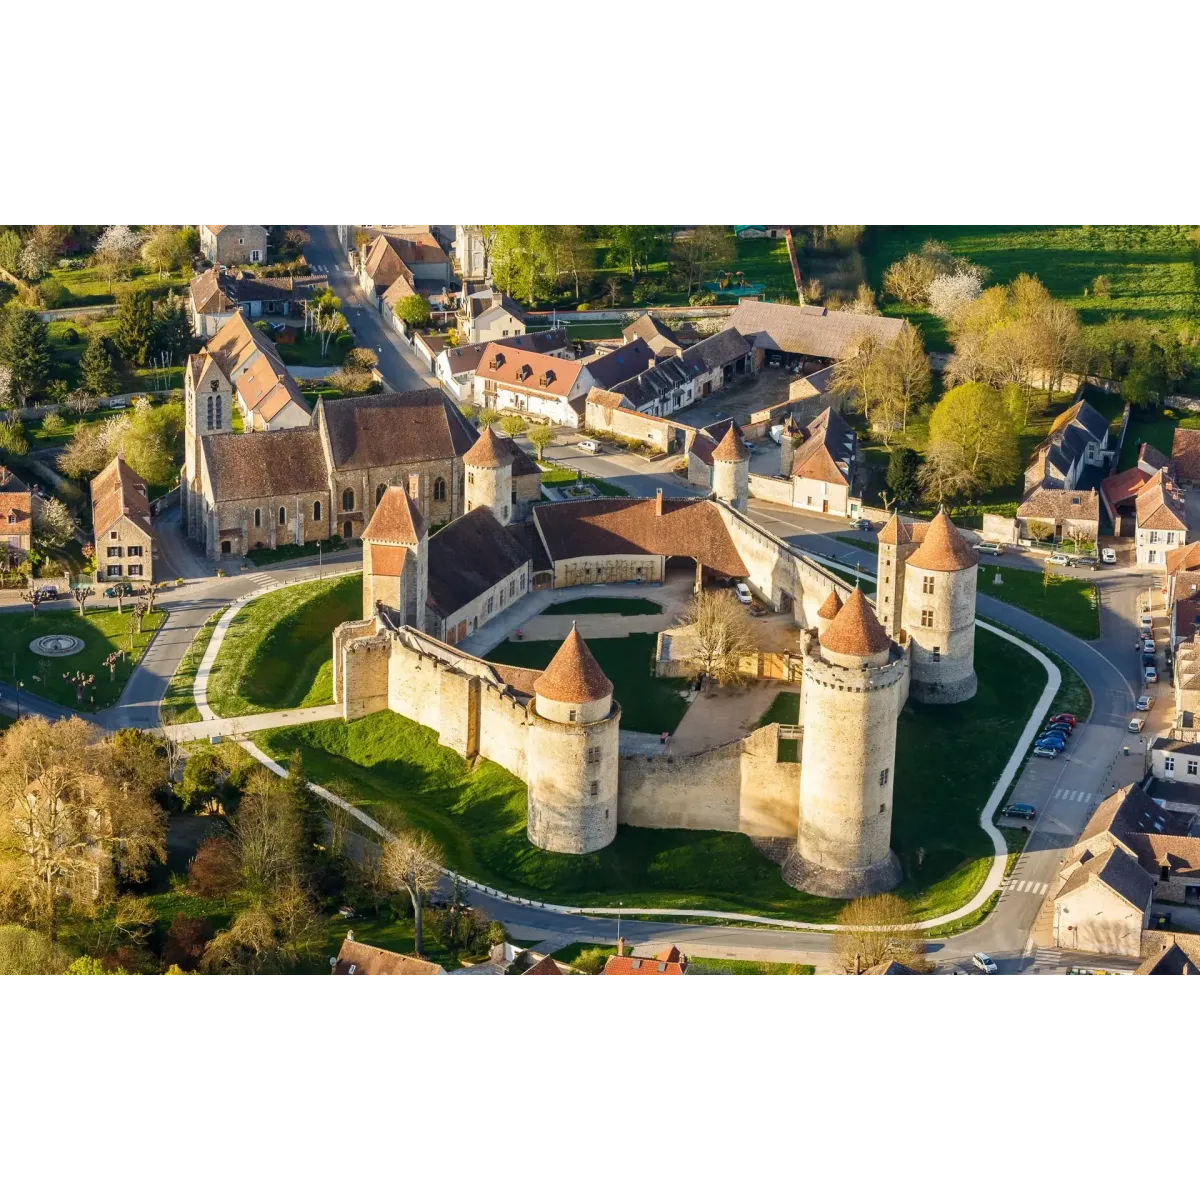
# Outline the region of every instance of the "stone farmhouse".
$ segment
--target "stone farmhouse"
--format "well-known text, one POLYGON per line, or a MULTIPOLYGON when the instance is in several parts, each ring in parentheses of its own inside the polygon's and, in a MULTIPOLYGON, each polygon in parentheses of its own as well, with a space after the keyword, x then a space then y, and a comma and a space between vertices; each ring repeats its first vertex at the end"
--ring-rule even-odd
POLYGON ((1165 469, 1156 473, 1136 495, 1136 519, 1135 550, 1136 560, 1139 565, 1164 565, 1171 550, 1187 543, 1189 536, 1183 495, 1165 469))
POLYGON ((399 280, 403 280, 404 294, 414 294, 422 288, 441 288, 451 281, 449 261, 429 226, 410 226, 379 233, 361 250, 358 261, 358 282, 370 300, 381 303, 385 294, 399 280))
POLYGON ((6 466, 0 465, 0 534, 4 565, 7 570, 15 570, 28 560, 32 535, 32 511, 33 495, 31 489, 12 473, 6 466))
POLYGON ((189 284, 189 311, 192 330, 197 337, 210 338, 237 312, 252 321, 271 316, 296 318, 303 315, 304 303, 318 289, 328 285, 327 275, 289 276, 274 278, 259 278, 246 271, 228 271, 217 266, 193 277, 189 284))
POLYGON ((1027 493, 1038 487, 1044 487, 1068 491, 1074 489, 1088 467, 1104 465, 1108 458, 1109 425, 1106 419, 1085 400, 1080 399, 1058 416, 1052 424, 1048 437, 1036 447, 1025 473, 1025 489, 1027 493))
POLYGON ((576 357, 566 330, 561 328, 457 346, 445 345, 432 361, 434 373, 445 388, 461 401, 472 401, 474 396, 474 377, 480 363, 495 347, 506 346, 518 350, 570 360, 576 357))
POLYGON ((1173 438, 1171 461, 1175 478, 1183 485, 1194 485, 1200 482, 1200 430, 1193 430, 1176 427, 1173 438))
POLYGON ((484 343, 500 338, 512 338, 526 333, 525 312, 517 303, 504 293, 491 287, 473 288, 464 281, 456 314, 457 330, 460 344, 484 343))
POLYGON ((154 544, 147 488, 141 477, 118 456, 91 480, 91 496, 94 538, 97 561, 95 579, 97 583, 153 583, 153 560, 154 544))
MULTIPOLYGON (((825 408, 804 426, 787 421, 780 440, 781 460, 780 475, 791 483, 791 495, 785 502, 796 508, 848 517, 858 510, 851 503, 857 456, 857 436, 841 415, 831 406, 825 408)), ((756 495, 757 490, 752 479, 751 492, 756 495)))
POLYGON ((1172 466, 1172 461, 1150 444, 1144 442, 1140 445, 1137 464, 1117 474, 1106 477, 1100 484, 1100 497, 1116 535, 1122 537, 1134 537, 1136 533, 1136 499, 1159 471, 1172 466))
POLYGON ((800 366, 805 375, 851 356, 864 336, 871 336, 883 343, 890 342, 898 335, 904 323, 901 319, 861 314, 810 305, 800 306, 743 299, 728 317, 725 329, 738 330, 754 348, 756 370, 766 362, 774 362, 787 367, 800 366))
POLYGON ((268 236, 266 226, 248 225, 200 225, 199 229, 201 253, 211 262, 220 266, 267 263, 268 236))
POLYGON ((684 349, 678 335, 660 320, 648 313, 637 319, 622 329, 622 341, 627 344, 639 339, 646 343, 657 360, 661 360, 680 355, 684 349))
POLYGON ((1097 490, 1064 490, 1039 485, 1026 495, 1017 508, 1016 517, 1018 537, 1034 540, 1052 540, 1057 542, 1074 539, 1094 542, 1099 532, 1100 504, 1097 490))
POLYGON ((429 976, 446 974, 445 969, 436 963, 391 951, 356 941, 352 931, 348 931, 338 954, 331 962, 332 975, 414 975, 429 976))
POLYGON ((457 273, 462 280, 484 280, 490 276, 487 247, 478 225, 456 225, 453 246, 454 259, 457 273))

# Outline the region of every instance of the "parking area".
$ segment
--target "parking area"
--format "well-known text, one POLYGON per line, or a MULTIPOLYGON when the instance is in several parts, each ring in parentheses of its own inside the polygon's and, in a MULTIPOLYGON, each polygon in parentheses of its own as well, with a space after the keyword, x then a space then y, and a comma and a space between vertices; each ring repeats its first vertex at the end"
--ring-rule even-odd
POLYGON ((702 401, 671 415, 672 419, 696 427, 702 427, 725 418, 732 418, 741 425, 747 423, 751 413, 784 402, 788 399, 789 384, 797 378, 778 368, 764 367, 757 375, 738 379, 702 401))

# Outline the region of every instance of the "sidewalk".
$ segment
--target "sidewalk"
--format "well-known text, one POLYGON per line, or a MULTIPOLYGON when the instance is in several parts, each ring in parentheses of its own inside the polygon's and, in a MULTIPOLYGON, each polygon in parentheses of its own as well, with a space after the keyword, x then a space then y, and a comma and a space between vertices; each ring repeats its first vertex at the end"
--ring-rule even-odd
POLYGON ((342 717, 342 707, 339 703, 322 706, 279 712, 255 714, 229 718, 219 718, 164 727, 164 731, 174 742, 185 742, 208 738, 215 735, 237 739, 263 729, 303 724, 342 717))

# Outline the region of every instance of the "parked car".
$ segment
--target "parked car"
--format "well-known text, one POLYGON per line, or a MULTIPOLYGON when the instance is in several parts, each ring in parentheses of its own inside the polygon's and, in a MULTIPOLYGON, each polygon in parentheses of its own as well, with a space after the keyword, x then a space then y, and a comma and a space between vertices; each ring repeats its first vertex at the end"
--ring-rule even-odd
POLYGON ((1103 563, 1112 565, 1117 563, 1116 549, 1109 547, 1101 549, 1101 559, 1103 563))
POLYGON ((58 597, 58 588, 54 585, 43 585, 37 589, 37 594, 40 600, 56 600, 58 597))
POLYGON ((1066 554, 1060 552, 1056 552, 1049 555, 1047 561, 1050 565, 1057 566, 1064 566, 1069 567, 1073 565, 1073 560, 1066 554))
POLYGON ((735 593, 739 601, 744 604, 749 605, 753 603, 753 596, 747 585, 743 582, 738 582, 735 587, 735 593))
POLYGON ((1005 552, 1002 543, 982 541, 976 544, 975 548, 978 553, 986 553, 995 556, 1000 556, 1005 552))
POLYGON ((1147 712, 1154 707, 1154 697, 1145 694, 1138 697, 1135 707, 1138 712, 1147 712))
POLYGON ((1139 619, 1139 625, 1142 630, 1149 631, 1153 629, 1153 616, 1148 612, 1142 612, 1139 619))
POLYGON ((1064 723, 1073 727, 1077 724, 1077 720, 1075 716, 1068 711, 1049 717, 1049 723, 1064 723))
POLYGON ((1065 750, 1066 740, 1062 735, 1041 735, 1035 743, 1036 747, 1051 747, 1060 750, 1065 750))
POLYGON ((1036 817, 1036 811, 1033 805, 1022 803, 1013 803, 1006 806, 1003 810, 1002 815, 1015 819, 1028 820, 1034 820, 1036 817))
POLYGON ((599 454, 602 452, 600 444, 595 439, 581 439, 578 445, 579 449, 587 453, 594 454, 599 454))
POLYGON ((1154 653, 1155 649, 1155 643, 1152 638, 1141 635, 1138 640, 1138 646, 1142 653, 1154 653))
POLYGON ((1156 668, 1152 665, 1146 665, 1144 669, 1144 681, 1147 683, 1155 683, 1158 679, 1156 668))
POLYGON ((975 954, 972 959, 972 964, 980 971, 987 974, 998 973, 998 967, 994 960, 986 953, 981 951, 975 954))
POLYGON ((1083 556, 1073 561, 1076 568, 1094 571, 1098 569, 1098 560, 1092 556, 1083 556))
POLYGON ((1055 747, 1036 745, 1033 750, 1033 756, 1052 759, 1058 756, 1059 749, 1055 747))
POLYGON ((1052 723, 1043 731, 1043 735, 1054 733, 1062 733, 1065 737, 1069 738, 1073 732, 1072 727, 1063 723, 1052 723))
POLYGON ((119 596, 130 596, 134 594, 134 589, 131 583, 127 582, 121 582, 110 586, 104 590, 104 596, 111 598, 119 596))
POLYGON ((862 531, 869 531, 872 527, 871 522, 865 518, 860 518, 852 523, 852 528, 862 531))
POLYGON ((770 427, 768 432, 770 439, 780 446, 782 442, 782 432, 784 427, 782 423, 770 427))
POLYGON ((1141 716, 1134 716, 1128 723, 1127 728, 1128 732, 1141 733, 1146 723, 1146 718, 1141 716))
POLYGON ((1150 667, 1155 665, 1155 656, 1152 652, 1150 653, 1143 652, 1141 656, 1142 666, 1145 667, 1150 667))

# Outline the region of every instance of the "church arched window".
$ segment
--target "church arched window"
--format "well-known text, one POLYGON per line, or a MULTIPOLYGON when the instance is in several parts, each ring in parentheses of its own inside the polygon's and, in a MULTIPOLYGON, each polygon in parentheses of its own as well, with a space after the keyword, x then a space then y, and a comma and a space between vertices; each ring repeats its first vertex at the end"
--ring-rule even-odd
POLYGON ((353 489, 348 488, 343 491, 342 500, 343 510, 348 512, 354 510, 354 493, 353 489))
POLYGON ((433 499, 436 501, 444 501, 446 491, 444 478, 439 476, 435 479, 433 487, 433 499))

